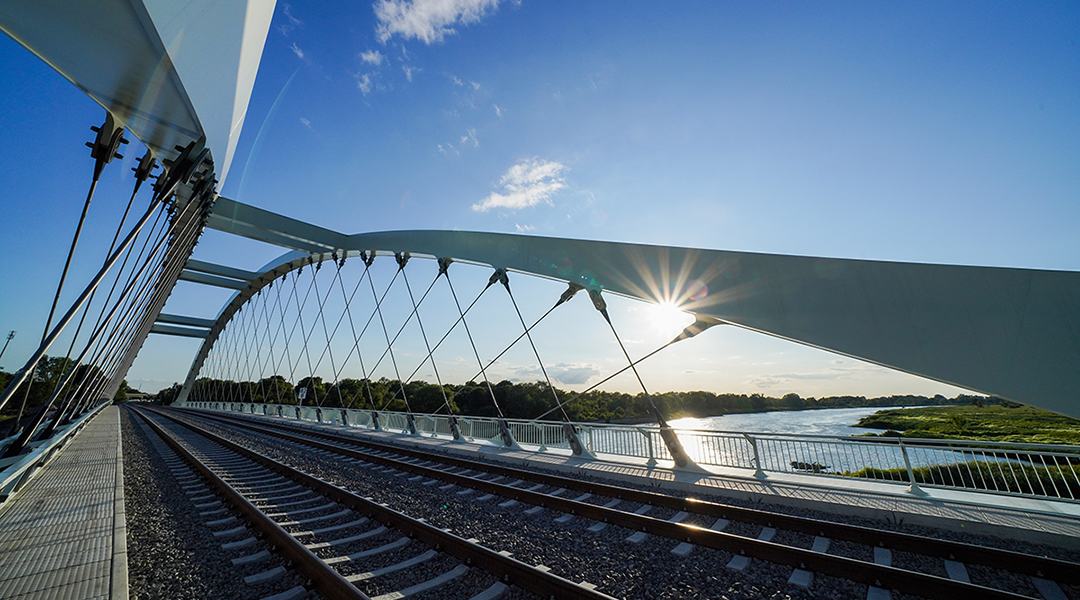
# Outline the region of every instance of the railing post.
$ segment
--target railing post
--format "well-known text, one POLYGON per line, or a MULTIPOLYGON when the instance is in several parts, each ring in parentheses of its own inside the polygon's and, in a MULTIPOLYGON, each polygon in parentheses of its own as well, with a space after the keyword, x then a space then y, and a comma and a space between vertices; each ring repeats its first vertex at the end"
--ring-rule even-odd
POLYGON ((595 458, 593 454, 582 445, 578 436, 575 426, 571 423, 563 423, 562 428, 565 436, 570 446, 573 455, 581 457, 595 458))
POLYGON ((547 450, 546 445, 544 431, 543 427, 540 424, 532 423, 533 427, 537 429, 539 433, 540 441, 539 452, 544 452, 547 450))
POLYGON ((371 416, 374 430, 381 430, 378 412, 374 410, 371 411, 371 416))
POLYGON ((346 408, 342 408, 340 411, 342 425, 347 427, 349 424, 348 413, 346 408))
POLYGON ((656 466, 657 462, 654 449, 653 439, 649 430, 640 428, 636 430, 646 438, 648 450, 648 459, 646 465, 650 467, 656 466))
POLYGON ((907 493, 920 496, 924 496, 928 494, 920 488, 915 479, 914 473, 907 452, 907 450, 902 441, 898 439, 898 444, 902 454, 909 479, 910 484, 907 493))
POLYGON ((505 419, 501 418, 497 420, 497 421, 502 439, 505 447, 514 447, 516 443, 512 435, 505 419))
POLYGON ((751 437, 745 433, 743 433, 744 438, 750 443, 754 456, 754 461, 756 469, 754 475, 755 478, 762 479, 766 478, 767 474, 763 470, 756 438, 751 437))

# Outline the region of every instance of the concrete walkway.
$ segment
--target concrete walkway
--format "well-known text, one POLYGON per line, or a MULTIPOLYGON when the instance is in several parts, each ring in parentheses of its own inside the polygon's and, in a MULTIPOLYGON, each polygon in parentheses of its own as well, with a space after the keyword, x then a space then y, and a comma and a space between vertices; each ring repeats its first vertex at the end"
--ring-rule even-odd
POLYGON ((0 599, 41 600, 127 599, 127 566, 123 484, 122 453, 118 407, 109 405, 98 415, 21 489, 0 508, 0 599))

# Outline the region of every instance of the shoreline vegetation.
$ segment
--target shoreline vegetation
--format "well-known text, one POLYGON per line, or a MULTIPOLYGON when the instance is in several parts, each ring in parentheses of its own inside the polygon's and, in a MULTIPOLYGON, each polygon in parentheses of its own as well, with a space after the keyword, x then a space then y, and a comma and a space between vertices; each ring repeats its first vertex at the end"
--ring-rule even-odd
POLYGON ((1080 446, 1080 420, 1075 419, 1040 409, 994 398, 976 398, 963 405, 883 410, 863 418, 853 426, 887 430, 880 434, 869 433, 865 436, 972 440, 1067 445, 1080 446))
MULTIPOLYGON (((447 403, 456 415, 497 416, 495 401, 506 418, 563 420, 550 389, 545 382, 491 382, 491 392, 483 382, 438 385, 424 381, 399 382, 385 378, 374 380, 346 378, 335 383, 325 382, 319 377, 301 379, 294 386, 281 375, 253 381, 242 382, 200 379, 195 389, 207 390, 210 395, 228 402, 270 402, 295 405, 302 394, 306 399, 303 403, 334 407, 404 411, 408 408, 417 413, 447 413, 447 403)), ((867 398, 863 396, 802 397, 794 392, 778 397, 755 394, 716 393, 704 391, 652 393, 650 397, 667 419, 713 417, 734 414, 840 408, 952 405, 968 403, 983 397, 961 395, 951 399, 943 396, 898 395, 867 398)), ((645 393, 633 394, 596 390, 583 394, 555 388, 555 393, 572 421, 632 424, 652 422, 645 393)), ((170 403, 178 396, 180 385, 176 384, 155 394, 155 401, 170 403)))

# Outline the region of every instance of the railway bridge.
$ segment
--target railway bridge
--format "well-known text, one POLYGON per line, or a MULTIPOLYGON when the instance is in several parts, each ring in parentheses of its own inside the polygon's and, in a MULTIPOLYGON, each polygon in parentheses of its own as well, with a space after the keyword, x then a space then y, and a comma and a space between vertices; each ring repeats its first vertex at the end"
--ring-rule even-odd
MULTIPOLYGON (((94 169, 83 217, 102 173, 129 141, 141 144, 130 201, 99 269, 69 307, 58 304, 69 268, 64 269, 42 341, 0 394, 0 409, 19 407, 0 457, 0 597, 127 598, 131 543, 148 555, 185 554, 167 567, 189 572, 193 597, 603 597, 764 596, 789 591, 838 597, 1075 597, 1080 586, 1079 448, 1044 445, 703 431, 674 425, 646 369, 654 356, 735 327, 1074 417, 1080 417, 1080 272, 839 259, 465 231, 339 232, 222 196, 275 4, 253 1, 181 7, 150 0, 48 1, 0 4, 0 27, 106 109, 89 147, 94 169), (150 335, 199 339, 187 376, 168 407, 110 404, 150 335), (206 229, 275 246, 281 254, 258 270, 240 269, 232 256, 197 261, 191 254, 206 229), (635 424, 600 423, 582 417, 581 400, 616 377, 640 390, 635 424), (167 313, 165 304, 179 280, 226 291, 228 300, 196 314, 167 313), (611 354, 592 386, 568 393, 555 387, 582 364, 584 338, 604 339, 611 354), (638 306, 672 306, 685 313, 678 332, 644 334, 638 306), (46 358, 66 352, 46 401, 26 411, 30 385, 46 358), (510 398, 500 386, 510 362, 537 382, 527 402, 510 398)), ((142 580, 139 594, 176 598, 184 582, 130 567, 142 580)))

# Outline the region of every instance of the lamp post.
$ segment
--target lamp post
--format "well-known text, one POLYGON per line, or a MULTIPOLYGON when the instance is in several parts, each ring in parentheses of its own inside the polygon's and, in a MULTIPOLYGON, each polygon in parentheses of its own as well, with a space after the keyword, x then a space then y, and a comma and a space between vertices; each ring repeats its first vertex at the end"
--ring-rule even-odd
POLYGON ((6 339, 3 349, 0 349, 0 360, 9 345, 11 340, 15 337, 16 331, 12 329, 9 333, 6 339))

